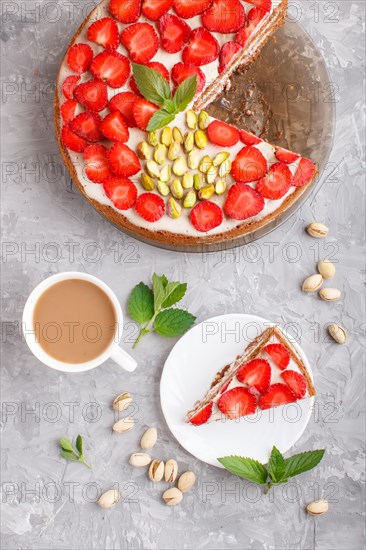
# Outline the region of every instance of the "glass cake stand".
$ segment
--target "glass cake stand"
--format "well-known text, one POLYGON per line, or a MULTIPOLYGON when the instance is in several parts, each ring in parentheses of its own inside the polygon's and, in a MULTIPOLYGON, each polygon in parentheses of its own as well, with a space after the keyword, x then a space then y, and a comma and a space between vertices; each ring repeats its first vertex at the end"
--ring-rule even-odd
POLYGON ((302 155, 309 157, 318 164, 319 173, 315 181, 292 206, 274 221, 252 233, 220 243, 193 246, 181 246, 159 243, 132 234, 135 238, 158 247, 175 251, 204 253, 212 251, 224 250, 247 244, 263 237, 273 231, 294 215, 311 194, 315 194, 321 185, 321 175, 325 171, 332 146, 335 120, 334 104, 336 100, 323 57, 310 37, 298 23, 287 21, 266 44, 257 60, 244 72, 238 72, 233 75, 227 90, 207 109, 211 115, 248 130, 276 145, 298 152, 302 155))

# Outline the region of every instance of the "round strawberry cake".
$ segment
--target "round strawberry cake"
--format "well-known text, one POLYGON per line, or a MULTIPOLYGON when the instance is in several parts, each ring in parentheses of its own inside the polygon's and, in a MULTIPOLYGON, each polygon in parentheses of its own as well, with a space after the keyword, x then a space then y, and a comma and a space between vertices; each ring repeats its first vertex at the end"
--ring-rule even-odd
POLYGON ((293 204, 314 179, 317 167, 302 155, 272 145, 248 132, 211 117, 205 109, 223 90, 231 74, 239 67, 253 62, 268 39, 283 22, 286 14, 287 0, 275 3, 270 0, 109 0, 103 0, 89 15, 73 37, 60 67, 55 96, 55 125, 61 153, 76 185, 97 210, 123 230, 158 244, 191 246, 224 242, 255 231, 274 220, 293 204))

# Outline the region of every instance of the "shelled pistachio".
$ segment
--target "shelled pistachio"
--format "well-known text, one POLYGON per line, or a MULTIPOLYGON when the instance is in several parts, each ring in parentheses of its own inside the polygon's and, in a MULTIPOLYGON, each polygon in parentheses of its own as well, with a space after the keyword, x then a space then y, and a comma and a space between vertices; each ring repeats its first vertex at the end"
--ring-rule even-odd
POLYGON ((167 212, 170 217, 174 219, 178 218, 181 214, 181 210, 182 210, 180 205, 175 199, 171 197, 168 201, 167 206, 167 212))

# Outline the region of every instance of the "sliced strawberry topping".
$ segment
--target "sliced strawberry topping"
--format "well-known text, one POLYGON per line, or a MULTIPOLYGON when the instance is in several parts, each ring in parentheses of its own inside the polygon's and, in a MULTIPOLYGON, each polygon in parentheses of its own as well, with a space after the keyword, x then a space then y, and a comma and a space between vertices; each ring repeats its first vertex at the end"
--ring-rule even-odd
POLYGON ((253 32, 262 19, 266 16, 266 11, 255 7, 250 10, 247 16, 247 21, 245 26, 239 30, 234 40, 241 45, 244 46, 249 38, 253 33, 253 32))
POLYGON ((214 36, 207 30, 203 27, 199 27, 191 31, 191 32, 188 38, 188 42, 183 51, 182 56, 184 63, 199 66, 207 64, 217 59, 220 51, 220 45, 214 36))
POLYGON ((231 173, 236 181, 247 182, 257 181, 257 180, 265 175, 267 171, 267 163, 266 159, 260 151, 255 146, 246 146, 241 149, 235 159, 232 165, 231 173))
POLYGON ((79 74, 81 74, 87 71, 93 58, 93 49, 87 44, 79 43, 75 44, 69 49, 67 57, 67 62, 70 69, 79 74))
POLYGON ((225 214, 233 219, 244 220, 256 215, 263 210, 265 204, 263 197, 248 185, 243 182, 238 182, 230 187, 224 207, 225 214))
POLYGON ((133 106, 136 101, 140 99, 139 96, 131 92, 121 92, 110 99, 109 104, 109 110, 112 112, 118 110, 124 117, 128 127, 135 127, 136 123, 133 114, 133 106))
POLYGON ((234 127, 226 123, 221 121, 215 120, 210 123, 207 129, 207 133, 210 141, 215 144, 224 147, 230 147, 234 145, 239 141, 240 137, 239 131, 234 127))
POLYGON ((119 21, 123 23, 132 23, 136 22, 139 18, 141 13, 141 0, 110 0, 109 10, 115 18, 119 21))
POLYGON ((271 374, 271 369, 270 365, 267 360, 261 359, 255 359, 243 365, 239 368, 236 374, 238 381, 249 386, 254 386, 257 391, 261 393, 267 390, 270 384, 271 374))
POLYGON ((130 63, 127 57, 114 51, 104 51, 96 56, 95 56, 90 66, 90 71, 95 78, 104 82, 113 88, 118 88, 123 86, 126 82, 130 73, 130 63))
POLYGON ((240 137, 242 142, 247 145, 254 145, 260 143, 262 140, 253 134, 250 133, 245 131, 246 130, 240 130, 240 137))
POLYGON ((270 386, 268 390, 260 397, 259 402, 259 407, 263 410, 275 407, 296 401, 296 397, 287 385, 281 383, 277 383, 270 386))
POLYGON ((217 403, 219 410, 231 419, 239 418, 246 415, 253 414, 257 409, 256 399, 247 388, 240 387, 236 387, 222 394, 217 403))
POLYGON ((75 75, 71 75, 67 77, 66 78, 63 83, 62 88, 63 95, 68 99, 73 99, 74 97, 74 90, 80 81, 81 77, 75 75))
POLYGON ((113 203, 116 208, 120 210, 128 210, 135 204, 137 196, 137 188, 130 179, 122 177, 110 176, 105 180, 103 184, 104 190, 107 196, 113 203))
MULTIPOLYGON (((167 82, 170 82, 170 75, 168 70, 162 63, 153 61, 153 62, 146 63, 146 66, 151 68, 160 73, 167 82)), ((141 96, 141 94, 136 84, 133 75, 129 81, 129 85, 133 92, 140 96, 141 96)))
POLYGON ((66 123, 62 128, 61 133, 61 139, 64 146, 73 151, 78 153, 82 152, 88 145, 87 141, 80 137, 72 131, 66 123))
POLYGON ((154 113, 158 110, 157 106, 145 99, 141 98, 134 103, 133 108, 133 112, 134 118, 136 122, 137 127, 143 130, 146 130, 149 122, 154 113))
POLYGON ((144 219, 149 222, 153 222, 157 221, 164 215, 165 211, 165 204, 163 199, 159 196, 157 194, 148 192, 149 193, 144 193, 139 196, 136 202, 135 207, 136 212, 144 219))
POLYGON ((271 166, 267 175, 262 178, 257 182, 256 189, 263 197, 274 200, 279 199, 287 193, 291 185, 291 173, 287 165, 281 162, 277 162, 271 166))
POLYGON ((135 63, 144 64, 151 60, 155 55, 159 48, 159 41, 158 36, 153 26, 147 23, 136 23, 124 29, 121 34, 121 43, 125 46, 129 53, 131 58, 135 63))
POLYGON ((225 71, 227 67, 231 61, 242 49, 241 45, 232 41, 230 41, 225 43, 222 47, 220 52, 219 65, 219 70, 218 68, 220 74, 225 71))
POLYGON ((223 219, 223 214, 222 210, 216 203, 209 201, 205 201, 197 204, 191 211, 190 215, 190 219, 193 225, 197 231, 203 232, 207 232, 217 227, 222 223, 223 219))
POLYGON ((127 142, 129 138, 129 131, 127 125, 123 116, 119 111, 115 111, 107 115, 103 120, 100 125, 100 129, 104 136, 108 139, 112 141, 127 142))
POLYGON ((247 2, 264 11, 265 12, 266 12, 270 11, 272 3, 272 0, 246 0, 247 2))
POLYGON ((170 53, 176 53, 180 51, 186 43, 191 30, 185 21, 174 15, 166 14, 160 20, 158 25, 161 38, 162 49, 170 53))
POLYGON ((287 164, 290 164, 296 161, 300 156, 301 155, 292 152, 280 147, 276 147, 275 155, 278 160, 287 164))
POLYGON ((281 376, 284 381, 294 394, 297 399, 301 399, 305 396, 307 387, 306 381, 303 375, 295 371, 291 370, 287 370, 283 372, 282 371, 281 376))
POLYGON ((99 127, 101 121, 100 117, 97 113, 89 112, 83 112, 75 117, 70 123, 70 129, 80 137, 83 138, 89 142, 96 142, 100 141, 103 137, 99 127))
POLYGON ((185 64, 180 62, 173 66, 172 71, 172 79, 175 85, 178 86, 187 78, 192 76, 197 75, 197 89, 196 94, 202 91, 205 85, 206 81, 205 75, 201 69, 192 65, 185 64))
POLYGON ((207 422, 211 416, 212 414, 213 404, 209 403, 190 418, 189 423, 193 424, 194 425, 201 425, 207 422))
POLYGON ((75 116, 76 111, 78 103, 77 101, 73 99, 69 99, 61 105, 61 115, 64 122, 70 122, 75 116))
POLYGON ((301 187, 311 182, 314 177, 316 173, 316 167, 314 163, 310 160, 306 158, 301 158, 300 162, 294 175, 291 184, 297 187, 301 187))
POLYGON ((102 183, 107 177, 111 175, 109 167, 108 157, 107 155, 108 151, 103 145, 99 144, 94 144, 87 146, 83 153, 84 157, 86 161, 85 172, 88 178, 92 181, 96 183, 102 183))
POLYGON ((222 394, 226 391, 230 384, 232 380, 232 378, 230 378, 222 387, 220 390, 220 395, 222 394))
POLYGON ((137 174, 141 169, 140 162, 135 152, 131 150, 128 146, 122 143, 116 142, 111 148, 108 153, 109 162, 113 173, 119 176, 127 177, 137 174))
POLYGON ((279 368, 282 370, 286 369, 290 361, 290 353, 288 349, 282 344, 276 343, 272 343, 274 344, 269 344, 263 348, 263 351, 270 355, 270 356, 277 366, 279 368))
POLYGON ((158 20, 169 11, 169 9, 173 6, 174 0, 143 0, 142 11, 143 15, 149 19, 153 21, 157 21, 158 20))
POLYGON ((236 32, 243 27, 246 19, 244 7, 239 0, 214 0, 212 6, 203 13, 202 18, 202 22, 205 28, 213 32, 228 33, 236 32))
POLYGON ((98 112, 102 110, 107 106, 108 100, 108 93, 106 84, 100 81, 94 80, 90 80, 80 84, 75 88, 74 93, 75 98, 90 111, 94 112, 98 112))
POLYGON ((189 0, 191 1, 183 0, 174 0, 174 8, 177 14, 184 19, 188 19, 193 17, 202 13, 212 5, 213 0, 189 0))
POLYGON ((109 17, 105 17, 94 22, 88 29, 87 34, 88 40, 104 47, 104 48, 115 49, 119 46, 119 31, 118 27, 116 23, 113 19, 109 17))

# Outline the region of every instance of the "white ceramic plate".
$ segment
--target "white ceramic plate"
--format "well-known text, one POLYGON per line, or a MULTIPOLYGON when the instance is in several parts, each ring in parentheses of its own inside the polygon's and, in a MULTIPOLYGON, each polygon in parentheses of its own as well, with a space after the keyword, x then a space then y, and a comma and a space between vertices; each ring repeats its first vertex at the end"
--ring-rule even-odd
MULTIPOLYGON (((230 314, 212 318, 194 327, 181 338, 174 347, 168 357, 163 370, 160 388, 162 410, 170 430, 179 442, 186 450, 199 459, 212 465, 221 466, 216 458, 229 455, 238 455, 250 457, 267 463, 273 444, 284 454, 300 438, 310 418, 314 397, 304 399, 297 402, 225 422, 213 422, 207 425, 195 426, 185 423, 184 419, 188 410, 192 409, 196 401, 202 398, 209 387, 216 373, 243 351, 248 343, 272 323, 262 318, 244 314, 230 314)), ((312 374, 307 358, 299 346, 291 340, 299 353, 310 374, 312 374)))

